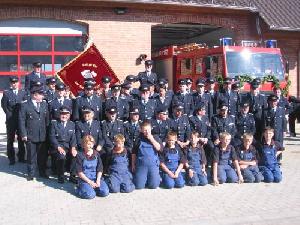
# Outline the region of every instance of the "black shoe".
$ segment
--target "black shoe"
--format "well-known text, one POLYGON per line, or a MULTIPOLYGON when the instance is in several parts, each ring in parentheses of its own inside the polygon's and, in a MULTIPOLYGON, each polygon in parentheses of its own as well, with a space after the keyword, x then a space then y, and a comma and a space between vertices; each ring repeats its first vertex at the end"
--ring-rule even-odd
POLYGON ((26 163, 27 161, 24 159, 19 159, 18 162, 22 163, 26 163))
POLYGON ((76 184, 78 184, 78 181, 76 177, 74 176, 70 176, 69 178, 69 182, 76 184))
POLYGON ((10 160, 9 165, 15 165, 15 161, 11 161, 10 160))
POLYGON ((40 177, 45 179, 49 179, 49 176, 45 173, 40 173, 40 177))
POLYGON ((33 177, 30 175, 27 176, 27 181, 33 181, 33 177))
POLYGON ((65 181, 63 176, 59 176, 58 179, 58 183, 59 183, 63 184, 65 181))

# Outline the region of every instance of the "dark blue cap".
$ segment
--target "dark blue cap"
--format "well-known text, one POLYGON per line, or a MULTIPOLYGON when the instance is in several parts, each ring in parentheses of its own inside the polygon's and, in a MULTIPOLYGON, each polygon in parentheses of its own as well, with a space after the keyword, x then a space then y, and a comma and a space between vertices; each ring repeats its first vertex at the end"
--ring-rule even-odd
POLYGON ((136 82, 136 77, 133 75, 130 75, 126 76, 125 80, 129 81, 130 82, 136 82))
POLYGON ((179 79, 178 81, 178 85, 187 85, 187 83, 186 79, 179 79))
POLYGON ((117 92, 115 91, 120 91, 121 89, 121 85, 115 84, 111 87, 111 88, 112 91, 117 92))
POLYGON ((204 80, 200 78, 200 80, 199 78, 196 82, 197 86, 204 86, 205 84, 205 80, 204 80))
POLYGON ((200 102, 197 106, 196 109, 197 111, 201 110, 206 109, 206 104, 204 102, 200 102))
POLYGON ((130 114, 139 114, 140 112, 138 107, 134 107, 130 110, 130 114))
POLYGON ((16 76, 10 76, 10 79, 9 77, 10 82, 15 83, 13 82, 18 82, 19 80, 20 79, 16 76))
POLYGON ((40 61, 36 61, 38 62, 34 62, 32 65, 35 67, 39 67, 38 68, 42 66, 41 62, 40 61))
POLYGON ((269 96, 268 97, 268 101, 277 101, 278 99, 278 97, 276 95, 272 94, 269 96))
POLYGON ((94 109, 92 107, 88 106, 84 106, 83 105, 82 110, 83 113, 87 113, 94 112, 94 109))
POLYGON ((145 63, 145 65, 153 65, 154 61, 153 63, 153 60, 146 60, 145 63))
POLYGON ((71 113, 71 111, 69 107, 65 106, 61 106, 59 109, 59 112, 62 113, 60 114, 71 113))
POLYGON ((111 106, 107 108, 106 111, 107 112, 112 114, 117 113, 117 108, 115 106, 111 106))
POLYGON ((56 85, 56 90, 62 91, 60 90, 65 90, 65 85, 63 83, 59 83, 57 84, 56 85))
POLYGON ((50 77, 48 78, 47 79, 47 84, 55 84, 56 82, 56 81, 55 77, 50 77))
POLYGON ((103 76, 101 79, 102 83, 107 83, 111 82, 112 79, 108 76, 103 76))
POLYGON ((45 91, 43 87, 41 86, 34 86, 30 89, 30 93, 34 94, 33 93, 45 94, 45 91))
POLYGON ((150 89, 149 85, 146 83, 142 83, 139 88, 140 91, 149 91, 150 89))
POLYGON ((94 87, 94 82, 85 82, 84 85, 84 89, 87 90, 92 90, 94 87))

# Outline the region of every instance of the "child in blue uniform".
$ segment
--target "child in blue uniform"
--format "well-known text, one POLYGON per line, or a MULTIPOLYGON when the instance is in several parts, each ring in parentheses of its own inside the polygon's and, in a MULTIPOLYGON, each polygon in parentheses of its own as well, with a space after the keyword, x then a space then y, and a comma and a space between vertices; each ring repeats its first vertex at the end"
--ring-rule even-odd
POLYGON ((141 189, 147 187, 151 189, 154 189, 158 187, 160 183, 159 166, 159 160, 158 153, 163 149, 161 141, 158 136, 151 134, 151 123, 148 121, 144 121, 141 125, 141 131, 140 135, 134 145, 132 153, 132 172, 136 174, 134 174, 134 183, 136 189, 141 189))
POLYGON ((135 188, 133 183, 132 180, 132 175, 130 171, 129 170, 129 165, 127 151, 124 147, 125 139, 125 137, 121 134, 117 134, 114 138, 114 147, 111 153, 107 156, 108 174, 109 175, 107 179, 106 180, 108 186, 111 193, 115 193, 119 192, 126 193, 132 192, 135 188))
POLYGON ((170 189, 175 187, 177 188, 181 188, 184 186, 185 182, 181 172, 182 169, 186 160, 185 159, 182 151, 178 145, 176 145, 177 138, 177 134, 175 132, 171 131, 167 134, 167 141, 166 146, 160 154, 160 165, 162 172, 162 186, 165 188, 170 189))
POLYGON ((219 183, 221 184, 226 182, 229 183, 234 183, 238 182, 241 183, 243 182, 243 178, 240 169, 236 152, 234 148, 230 143, 231 139, 231 135, 227 132, 223 132, 219 134, 220 140, 220 144, 216 145, 213 153, 213 181, 214 185, 218 185, 219 183), (232 164, 233 164, 237 171, 237 174, 235 171, 232 166, 232 164))
POLYGON ((282 153, 283 149, 283 148, 279 142, 273 140, 274 133, 274 129, 270 127, 266 127, 263 134, 263 140, 261 144, 260 144, 258 148, 260 155, 260 161, 259 165, 261 170, 264 177, 264 181, 268 183, 273 182, 277 183, 281 182, 282 178, 282 173, 280 169, 279 164, 277 160, 277 156, 282 153))
POLYGON ((205 168, 207 161, 205 154, 205 152, 202 145, 199 144, 200 138, 199 133, 195 131, 191 132, 190 143, 184 150, 184 152, 186 156, 187 162, 185 163, 186 173, 186 179, 187 185, 194 186, 204 186, 209 183, 208 182, 207 175, 205 169, 205 168))
POLYGON ((256 148, 252 145, 253 139, 253 135, 249 133, 245 133, 242 138, 243 144, 239 146, 236 147, 236 151, 238 156, 239 162, 239 163, 244 180, 245 183, 254 183, 252 182, 259 183, 263 179, 262 175, 259 171, 259 169, 257 163, 257 153, 256 148))
POLYGON ((78 189, 76 190, 77 194, 80 198, 87 199, 92 199, 97 195, 101 197, 106 197, 109 193, 109 189, 102 177, 103 167, 101 159, 98 152, 93 149, 95 142, 94 138, 90 135, 85 135, 82 140, 83 152, 78 152, 76 160, 76 168, 79 179, 78 189))

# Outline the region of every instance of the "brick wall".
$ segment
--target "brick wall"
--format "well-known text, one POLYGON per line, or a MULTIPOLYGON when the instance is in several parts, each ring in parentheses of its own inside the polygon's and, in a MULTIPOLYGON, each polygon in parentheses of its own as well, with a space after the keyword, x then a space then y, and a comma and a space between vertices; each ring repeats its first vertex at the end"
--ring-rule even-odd
MULTIPOLYGON (((129 8, 127 13, 123 15, 116 15, 111 8, 62 8, 46 7, 42 8, 34 7, 0 7, 0 19, 35 17, 40 18, 49 18, 84 23, 88 25, 89 34, 109 64, 121 80, 128 74, 135 74, 144 69, 144 65, 136 65, 136 58, 141 54, 147 54, 149 58, 151 54, 151 26, 162 23, 194 23, 209 24, 226 28, 232 30, 235 34, 235 40, 239 41, 243 39, 253 39, 257 38, 257 33, 255 27, 255 16, 247 13, 243 14, 204 14, 201 12, 187 13, 175 11, 168 11, 133 9, 129 8)), ((291 43, 285 43, 285 48, 284 53, 288 55, 292 63, 297 65, 297 55, 294 48, 295 42, 291 41, 291 43)), ((297 88, 294 82, 297 80, 297 66, 291 69, 291 79, 293 82, 292 93, 296 93, 297 88)))

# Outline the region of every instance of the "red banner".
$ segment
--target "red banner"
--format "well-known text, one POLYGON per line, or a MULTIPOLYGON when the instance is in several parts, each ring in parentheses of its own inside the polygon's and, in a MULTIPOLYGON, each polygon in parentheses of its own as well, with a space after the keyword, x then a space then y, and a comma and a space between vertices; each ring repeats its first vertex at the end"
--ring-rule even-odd
POLYGON ((85 50, 76 57, 62 68, 57 73, 58 78, 62 80, 64 84, 70 87, 70 91, 75 95, 83 89, 84 78, 88 78, 93 77, 96 83, 96 86, 100 86, 102 76, 107 76, 111 77, 112 81, 110 82, 115 83, 119 81, 115 74, 94 44, 93 44, 85 50))

